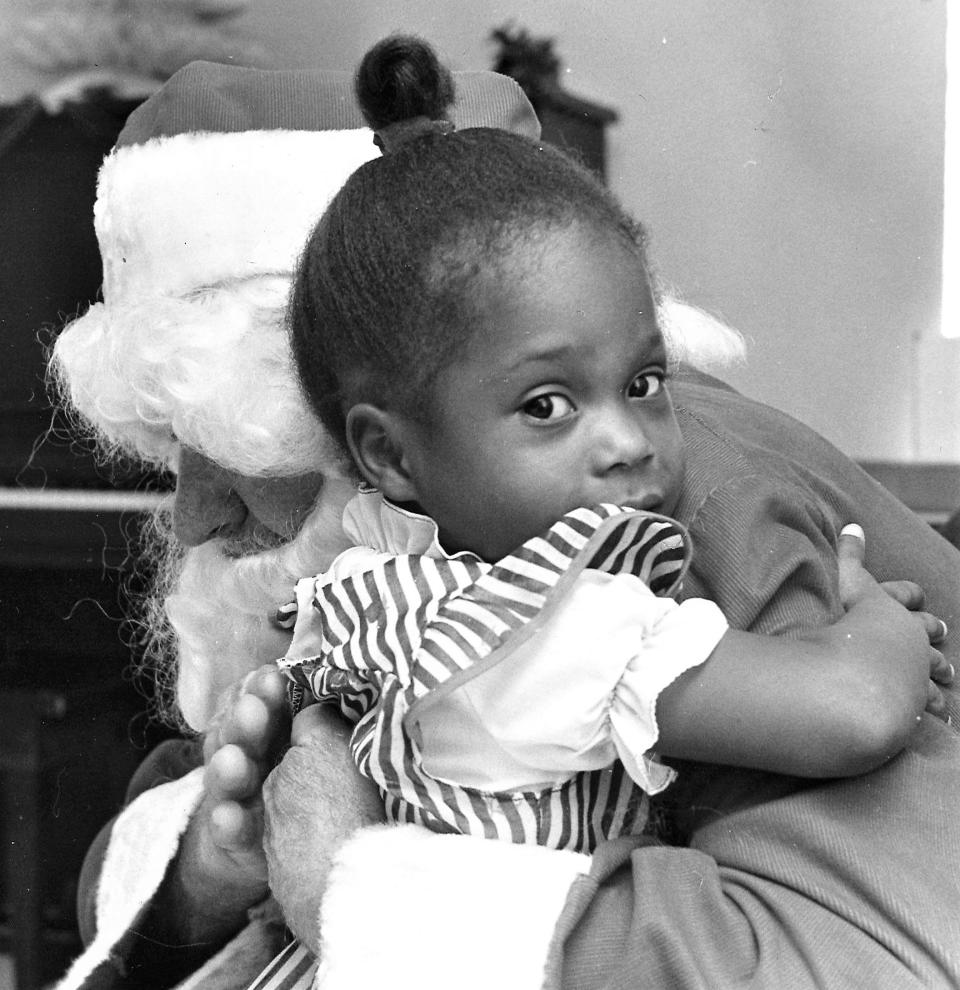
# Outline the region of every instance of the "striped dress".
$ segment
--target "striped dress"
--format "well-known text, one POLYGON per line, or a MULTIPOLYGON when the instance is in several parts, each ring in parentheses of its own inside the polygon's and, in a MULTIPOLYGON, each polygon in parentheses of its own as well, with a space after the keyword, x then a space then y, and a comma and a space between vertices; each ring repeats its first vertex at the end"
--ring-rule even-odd
POLYGON ((327 573, 298 583, 297 602, 281 609, 278 621, 295 629, 290 651, 280 664, 292 680, 294 703, 333 702, 355 725, 351 746, 358 769, 380 786, 388 821, 418 823, 432 829, 589 852, 602 840, 644 829, 648 795, 668 785, 673 772, 647 754, 656 741, 655 698, 680 673, 706 659, 728 627, 716 606, 703 600, 673 601, 689 559, 689 544, 682 526, 664 517, 611 504, 577 509, 494 565, 466 552, 450 556, 439 547, 435 523, 395 507, 374 492, 361 492, 348 509, 345 524, 359 546, 342 554, 327 573), (448 749, 468 755, 459 762, 446 756, 448 749))

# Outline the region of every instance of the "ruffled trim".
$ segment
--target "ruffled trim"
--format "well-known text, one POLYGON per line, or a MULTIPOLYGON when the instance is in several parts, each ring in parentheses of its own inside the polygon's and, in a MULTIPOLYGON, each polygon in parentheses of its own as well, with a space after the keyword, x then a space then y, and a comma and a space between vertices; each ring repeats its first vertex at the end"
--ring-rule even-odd
POLYGON ((391 503, 377 490, 364 487, 345 505, 342 526, 346 537, 356 545, 341 553, 324 574, 303 578, 296 584, 296 599, 279 606, 274 616, 275 623, 283 629, 295 629, 295 636, 287 655, 291 658, 318 656, 323 652, 323 637, 322 628, 311 606, 317 589, 331 580, 343 581, 369 569, 393 556, 421 556, 431 559, 481 564, 480 558, 469 550, 450 554, 440 545, 438 526, 434 520, 391 503))
POLYGON ((728 624, 718 605, 705 599, 690 599, 664 615, 650 636, 645 639, 643 652, 630 662, 613 695, 609 712, 610 732, 619 756, 631 778, 649 794, 655 794, 666 788, 676 777, 676 772, 649 754, 660 736, 655 706, 660 694, 684 672, 703 663, 713 651, 728 629, 728 624))
POLYGON ((446 560, 481 559, 469 551, 461 551, 450 555, 440 544, 438 525, 428 516, 410 511, 389 501, 377 490, 363 487, 344 509, 343 526, 345 532, 357 546, 368 547, 390 554, 414 554, 446 560))

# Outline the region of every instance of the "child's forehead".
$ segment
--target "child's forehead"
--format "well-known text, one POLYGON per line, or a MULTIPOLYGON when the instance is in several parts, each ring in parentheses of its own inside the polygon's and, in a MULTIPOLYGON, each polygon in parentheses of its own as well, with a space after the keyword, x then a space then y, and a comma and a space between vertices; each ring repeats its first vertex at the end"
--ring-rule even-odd
POLYGON ((469 348, 475 358, 507 373, 530 363, 577 364, 602 355, 613 362, 663 361, 664 344, 657 321, 655 304, 642 259, 625 244, 614 242, 600 245, 587 239, 560 238, 539 242, 537 252, 507 260, 499 276, 491 273, 485 281, 474 334, 469 348))
POLYGON ((653 292, 642 251, 636 244, 618 232, 596 230, 583 223, 532 231, 503 246, 486 268, 480 303, 494 309, 503 304, 540 305, 556 300, 559 304, 574 303, 581 309, 588 310, 604 301, 604 295, 642 299, 644 310, 653 299, 653 292))
POLYGON ((503 245, 491 261, 491 272, 503 291, 535 293, 579 286, 588 293, 594 288, 589 281, 582 285, 573 277, 580 272, 589 272, 615 264, 611 273, 615 279, 623 279, 652 293, 642 249, 622 231, 598 228, 591 224, 577 222, 566 225, 535 226, 531 230, 518 233, 515 239, 503 245))

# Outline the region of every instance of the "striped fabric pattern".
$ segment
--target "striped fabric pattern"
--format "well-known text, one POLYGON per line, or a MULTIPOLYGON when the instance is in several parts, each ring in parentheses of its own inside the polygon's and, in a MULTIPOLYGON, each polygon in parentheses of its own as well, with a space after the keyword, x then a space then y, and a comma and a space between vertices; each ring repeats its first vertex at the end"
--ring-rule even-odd
POLYGON ((586 567, 612 573, 633 573, 660 595, 675 594, 689 559, 689 546, 682 526, 665 517, 611 504, 571 511, 550 529, 493 566, 476 559, 400 555, 342 581, 318 583, 312 604, 322 618, 322 653, 318 656, 281 661, 298 690, 335 705, 356 725, 352 738, 353 757, 360 771, 380 785, 388 821, 418 823, 438 832, 457 832, 590 853, 601 839, 640 831, 646 819, 647 797, 617 762, 604 770, 579 773, 549 790, 489 793, 450 784, 430 776, 421 765, 416 719, 419 711, 503 659, 562 603, 566 589, 586 567))
POLYGON ((317 970, 317 963, 312 953, 295 939, 287 945, 265 968, 249 986, 247 990, 308 990, 312 987, 317 970))
POLYGON ((446 682, 448 691, 462 683, 463 679, 449 680, 462 671, 473 670, 473 677, 482 671, 476 665, 494 653, 535 617, 545 618, 551 608, 562 602, 564 589, 586 568, 609 573, 630 573, 644 581, 656 594, 667 595, 678 585, 688 556, 683 532, 677 523, 664 517, 611 505, 602 505, 592 508, 581 508, 568 513, 543 536, 532 539, 479 577, 467 593, 450 596, 425 632, 412 664, 412 694, 419 700, 446 682))

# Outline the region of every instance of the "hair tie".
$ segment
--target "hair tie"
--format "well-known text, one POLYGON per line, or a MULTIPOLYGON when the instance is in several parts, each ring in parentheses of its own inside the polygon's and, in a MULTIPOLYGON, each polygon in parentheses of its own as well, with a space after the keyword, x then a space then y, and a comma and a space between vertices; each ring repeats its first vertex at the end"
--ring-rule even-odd
POLYGON ((445 135, 453 132, 456 128, 451 121, 440 119, 434 120, 424 116, 419 116, 412 118, 392 123, 376 131, 374 135, 374 143, 385 155, 393 153, 405 144, 429 135, 445 135))

